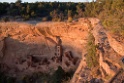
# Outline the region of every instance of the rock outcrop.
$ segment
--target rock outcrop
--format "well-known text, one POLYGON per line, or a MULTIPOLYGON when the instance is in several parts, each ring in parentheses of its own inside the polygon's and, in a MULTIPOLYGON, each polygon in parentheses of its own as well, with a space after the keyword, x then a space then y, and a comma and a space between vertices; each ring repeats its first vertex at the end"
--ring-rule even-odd
POLYGON ((0 62, 2 65, 6 65, 6 67, 1 67, 1 70, 5 71, 10 75, 17 77, 21 75, 28 74, 39 71, 42 72, 52 72, 49 70, 53 69, 56 70, 57 66, 62 66, 63 69, 67 71, 72 70, 76 71, 72 79, 71 83, 79 83, 92 81, 95 83, 95 81, 104 82, 108 82, 116 73, 121 68, 119 64, 120 56, 120 55, 123 56, 123 45, 119 44, 116 40, 111 37, 108 32, 106 32, 98 19, 94 18, 83 18, 76 22, 69 23, 61 22, 47 22, 39 23, 35 25, 31 25, 29 24, 12 22, 4 23, 0 23, 0 56, 1 60, 0 62), (95 39, 94 43, 96 47, 96 55, 98 62, 98 66, 94 68, 88 68, 86 58, 88 53, 87 51, 87 47, 88 37, 89 33, 91 33, 95 39), (62 60, 58 60, 61 58, 57 56, 60 52, 56 52, 58 48, 57 49, 58 42, 56 38, 57 38, 58 36, 61 40, 62 52, 62 60))
POLYGON ((109 43, 110 41, 110 46, 119 54, 122 56, 124 56, 124 44, 120 42, 119 42, 115 39, 109 34, 107 35, 108 39, 109 43))
POLYGON ((10 69, 8 70, 3 70, 6 68, 1 68, 1 70, 8 72, 8 74, 16 76, 21 76, 19 75, 27 74, 33 72, 39 72, 37 71, 44 72, 50 72, 51 69, 57 70, 56 69, 59 65, 62 66, 63 69, 67 71, 71 70, 75 71, 82 57, 83 48, 86 43, 87 35, 88 35, 87 30, 88 32, 88 26, 84 23, 83 25, 82 22, 68 23, 61 22, 61 23, 54 22, 49 23, 49 22, 37 24, 38 25, 32 25, 23 23, 9 22, 7 23, 0 23, 0 30, 1 34, 0 35, 1 39, 3 38, 1 37, 6 37, 5 40, 2 40, 0 42, 1 47, 0 50, 2 58, 1 64, 6 64, 6 66, 10 69), (61 41, 63 51, 62 58, 63 58, 61 64, 58 60, 58 57, 56 57, 56 48, 57 42, 56 37, 58 36, 60 37, 62 42, 61 41), (5 50, 5 54, 3 54, 3 53, 4 43, 6 47, 5 50))
MULTIPOLYGON (((104 28, 101 24, 99 20, 97 19, 86 19, 88 20, 87 25, 90 25, 90 31, 94 37, 95 41, 95 43, 93 43, 97 46, 96 50, 96 54, 97 58, 99 58, 98 60, 99 64, 98 66, 92 69, 89 69, 87 66, 86 59, 85 59, 87 55, 87 52, 82 54, 83 59, 81 61, 79 67, 78 67, 76 72, 75 73, 71 82, 74 83, 84 83, 89 82, 93 79, 95 78, 100 79, 102 79, 102 81, 96 82, 95 81, 92 83, 100 83, 105 82, 105 83, 109 82, 109 79, 110 81, 112 77, 113 78, 120 69, 121 68, 119 64, 120 57, 119 56, 120 53, 116 52, 115 48, 116 46, 114 47, 110 45, 116 45, 111 43, 109 38, 107 34, 110 34, 106 32, 104 28), (107 77, 108 77, 110 78, 106 78, 107 77)), ((123 47, 122 45, 120 48, 123 47)))

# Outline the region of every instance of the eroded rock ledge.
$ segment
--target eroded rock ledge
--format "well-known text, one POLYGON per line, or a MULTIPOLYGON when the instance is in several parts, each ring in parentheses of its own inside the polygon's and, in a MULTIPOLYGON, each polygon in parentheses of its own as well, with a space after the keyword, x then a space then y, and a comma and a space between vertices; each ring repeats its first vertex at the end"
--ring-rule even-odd
POLYGON ((32 25, 23 23, 7 22, 9 23, 0 23, 0 56, 1 62, 0 60, 1 65, 4 65, 1 70, 5 71, 9 74, 16 77, 21 75, 28 74, 35 72, 48 72, 52 69, 56 70, 57 66, 62 66, 63 69, 67 71, 72 70, 76 71, 73 77, 71 82, 74 83, 80 83, 88 81, 90 81, 94 78, 99 78, 95 80, 101 79, 99 81, 107 83, 116 73, 121 68, 119 64, 118 64, 121 57, 119 56, 123 54, 123 46, 120 44, 115 44, 116 42, 104 29, 99 20, 95 18, 83 18, 76 22, 71 23, 59 22, 48 22, 40 23, 36 25, 32 25), (87 67, 86 59, 87 53, 87 44, 89 32, 93 35, 95 39, 95 43, 93 43, 97 46, 96 51, 96 55, 99 63, 97 67, 95 69, 91 69, 87 67), (62 61, 58 60, 57 56, 58 52, 57 53, 57 48, 58 44, 59 45, 61 49, 62 46, 62 51, 60 51, 60 55, 62 55, 62 61), (59 37, 61 41, 61 42, 60 46, 58 43, 57 37, 59 37))
POLYGON ((49 23, 49 22, 44 23, 40 23, 36 25, 24 24, 26 23, 7 22, 9 23, 0 23, 0 36, 1 38, 0 43, 1 47, 0 50, 1 62, 0 60, 1 66, 2 64, 1 70, 7 72, 7 74, 11 75, 12 76, 18 76, 35 72, 51 72, 51 70, 56 70, 58 66, 62 66, 62 68, 66 71, 72 70, 75 71, 82 57, 81 54, 82 56, 83 49, 86 43, 88 32, 87 34, 88 28, 88 27, 87 23, 78 22, 70 23, 60 22, 62 23, 54 22, 49 23), (62 53, 60 52, 62 56, 62 61, 58 60, 61 59, 57 57, 58 52, 57 51, 57 46, 60 47, 58 46, 62 47, 62 53), (57 37, 59 37, 61 41, 61 45, 58 45, 58 42, 57 37))
POLYGON ((94 68, 88 68, 87 65, 86 61, 87 53, 87 52, 83 54, 82 55, 83 58, 80 63, 79 67, 78 67, 76 72, 75 73, 71 82, 74 83, 84 83, 88 82, 95 83, 109 83, 112 78, 118 73, 119 70, 120 72, 121 66, 120 67, 119 63, 121 59, 121 57, 120 56, 123 51, 123 49, 122 51, 123 45, 119 44, 115 44, 115 43, 119 43, 109 35, 108 35, 109 33, 105 31, 104 27, 102 25, 98 19, 86 19, 89 21, 88 26, 89 24, 91 28, 90 29, 90 34, 91 32, 95 39, 94 45, 95 43, 96 47, 96 54, 99 64, 99 65, 94 68), (94 23, 95 22, 97 23, 94 23))

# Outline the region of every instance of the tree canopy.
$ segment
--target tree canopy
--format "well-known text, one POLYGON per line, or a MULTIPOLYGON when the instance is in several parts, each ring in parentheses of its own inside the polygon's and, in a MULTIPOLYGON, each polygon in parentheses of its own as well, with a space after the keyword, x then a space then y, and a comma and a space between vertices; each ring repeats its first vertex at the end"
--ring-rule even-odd
POLYGON ((102 22, 102 23, 106 29, 110 30, 114 33, 119 33, 120 36, 124 36, 124 4, 124 0, 98 0, 90 2, 81 3, 67 2, 38 2, 32 3, 24 2, 23 4, 21 0, 18 0, 14 3, 5 3, 7 2, 0 3, 0 14, 1 20, 3 16, 12 16, 16 19, 18 17, 22 18, 24 20, 28 20, 34 18, 34 19, 37 18, 41 20, 42 21, 72 21, 73 19, 77 19, 81 17, 94 17, 99 18, 102 22))

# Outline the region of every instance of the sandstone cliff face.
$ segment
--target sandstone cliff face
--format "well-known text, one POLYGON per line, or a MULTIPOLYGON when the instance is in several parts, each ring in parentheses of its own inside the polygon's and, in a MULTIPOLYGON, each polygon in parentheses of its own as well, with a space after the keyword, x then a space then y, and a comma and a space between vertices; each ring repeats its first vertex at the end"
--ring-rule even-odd
POLYGON ((96 47, 97 45, 96 51, 96 55, 98 59, 99 64, 98 65, 98 66, 90 70, 87 66, 86 60, 85 57, 87 56, 87 52, 81 56, 83 57, 83 58, 80 63, 79 67, 78 67, 76 72, 75 73, 71 82, 74 83, 82 83, 82 82, 84 83, 90 81, 92 81, 94 83, 103 83, 101 82, 108 83, 111 79, 111 78, 115 76, 117 72, 120 68, 119 61, 121 57, 118 55, 121 54, 122 50, 123 49, 119 49, 122 48, 123 47, 121 44, 121 46, 118 45, 113 43, 116 42, 117 44, 117 41, 114 41, 112 44, 112 41, 109 41, 114 39, 109 37, 108 36, 107 34, 110 34, 106 32, 98 19, 90 19, 92 18, 86 20, 88 20, 88 25, 90 25, 90 33, 94 36, 95 42, 96 47), (120 48, 118 49, 119 50, 121 50, 121 51, 117 51, 117 48, 116 47, 119 46, 118 48, 120 48), (93 79, 95 80, 90 80, 93 79), (103 81, 100 80, 102 79, 103 81), (107 77, 109 78, 106 78, 107 77))
POLYGON ((59 23, 55 22, 51 23, 48 22, 44 23, 40 23, 36 25, 32 25, 23 23, 17 23, 10 22, 6 23, 0 23, 0 30, 1 34, 0 35, 1 39, 0 41, 1 49, 0 47, 1 64, 3 64, 7 66, 2 68, 3 71, 7 71, 10 75, 14 75, 17 76, 21 74, 21 75, 27 73, 35 72, 39 71, 44 72, 50 72, 51 69, 56 69, 59 65, 61 66, 67 71, 71 69, 71 70, 75 70, 77 67, 82 57, 83 50, 86 43, 88 32, 87 34, 88 28, 88 27, 85 22, 83 25, 82 22, 68 23, 63 23, 65 22, 59 23), (62 42, 63 54, 62 53, 63 58, 62 62, 56 62, 53 60, 56 55, 56 46, 57 42, 56 37, 59 36, 62 42), (3 56, 3 52, 5 52, 4 54, 3 56), (5 45, 5 49, 4 47, 5 45))
POLYGON ((109 41, 111 46, 116 52, 122 56, 124 56, 124 44, 123 43, 118 41, 115 39, 109 34, 108 35, 108 41, 109 41))
POLYGON ((40 71, 43 72, 51 72, 52 69, 56 70, 57 67, 60 66, 67 71, 72 70, 76 71, 71 82, 73 83, 77 83, 89 81, 93 78, 99 78, 106 82, 115 75, 118 70, 119 70, 120 66, 118 63, 121 57, 120 58, 119 54, 122 55, 123 53, 123 46, 119 44, 117 44, 118 42, 110 36, 108 34, 104 29, 105 28, 101 25, 99 20, 95 18, 90 18, 86 19, 82 18, 77 22, 70 23, 60 22, 47 22, 39 23, 35 25, 33 25, 22 23, 9 22, 7 23, 0 23, 0 63, 5 66, 2 67, 2 70, 7 72, 9 74, 14 76, 18 76, 31 73, 40 71), (95 45, 99 47, 96 48, 96 55, 98 59, 99 64, 98 64, 97 68, 93 69, 88 68, 87 65, 86 61, 87 51, 87 43, 89 32, 94 36, 95 40, 95 45), (56 60, 57 53, 56 55, 57 49, 56 51, 57 44, 58 42, 57 37, 59 37, 61 42, 62 49, 62 62, 57 59, 56 60), (97 73, 97 76, 96 74, 94 75, 93 73, 97 73), (106 77, 110 77, 111 78, 106 78, 106 77))

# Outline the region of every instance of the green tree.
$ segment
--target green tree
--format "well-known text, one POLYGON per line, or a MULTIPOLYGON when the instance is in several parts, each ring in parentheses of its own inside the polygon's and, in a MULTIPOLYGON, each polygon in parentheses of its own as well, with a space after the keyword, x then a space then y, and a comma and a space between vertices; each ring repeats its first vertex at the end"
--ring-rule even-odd
POLYGON ((88 67, 93 68, 97 66, 98 66, 98 59, 96 55, 96 45, 94 43, 95 40, 94 37, 90 31, 89 33, 88 41, 87 48, 87 53, 88 51, 86 58, 86 60, 88 67))
POLYGON ((35 17, 36 15, 34 11, 32 11, 31 14, 32 17, 35 17))
POLYGON ((72 10, 68 10, 68 20, 70 23, 73 19, 72 14, 72 10))
POLYGON ((19 6, 17 7, 21 6, 22 1, 21 0, 18 0, 15 2, 16 6, 19 6))
POLYGON ((50 12, 50 16, 51 16, 53 21, 57 21, 61 18, 59 18, 59 14, 58 10, 52 10, 54 11, 50 12))
POLYGON ((6 10, 8 10, 10 6, 9 3, 5 2, 1 3, 0 4, 0 15, 4 15, 7 14, 8 11, 6 10))
POLYGON ((77 3, 79 4, 76 6, 76 12, 78 13, 78 17, 82 17, 83 15, 84 10, 85 6, 85 5, 81 3, 77 3))
POLYGON ((65 74, 65 73, 61 66, 58 67, 58 68, 51 77, 53 77, 51 79, 51 83, 62 83, 62 80, 64 80, 65 74))

